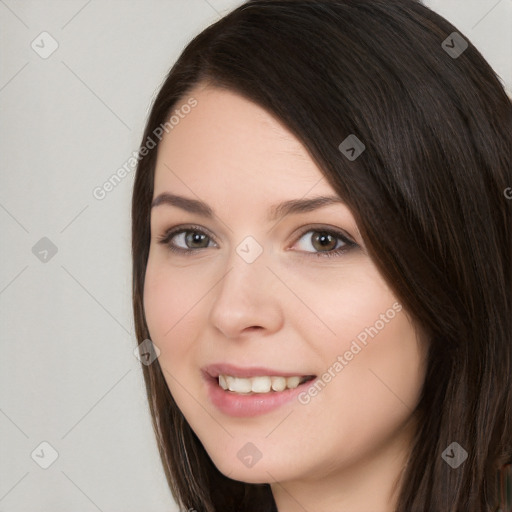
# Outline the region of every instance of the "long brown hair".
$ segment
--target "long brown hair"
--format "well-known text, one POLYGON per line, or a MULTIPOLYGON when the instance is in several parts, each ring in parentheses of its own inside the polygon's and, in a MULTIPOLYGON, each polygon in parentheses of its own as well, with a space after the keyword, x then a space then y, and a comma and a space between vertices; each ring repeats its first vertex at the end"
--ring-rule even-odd
MULTIPOLYGON (((505 193, 512 185, 512 105, 495 73, 471 42, 449 22, 415 0, 250 0, 207 28, 190 42, 168 74, 151 108, 142 143, 166 122, 174 106, 198 84, 207 83, 238 92, 275 115, 303 143, 330 184, 351 209, 371 256, 384 278, 430 340, 427 373, 418 407, 419 426, 402 482, 397 512, 475 512, 495 510, 499 500, 496 470, 512 460, 512 202, 505 193), (467 461, 454 471, 440 456, 455 441, 468 453, 467 461), (337 148, 352 133, 365 144, 365 152, 351 162, 337 148)), ((152 365, 142 365, 150 409, 161 458, 172 493, 182 507, 200 512, 251 512, 276 510, 269 485, 233 481, 218 471, 171 396, 157 359, 152 365)), ((157 147, 141 157, 136 171, 132 207, 133 303, 137 343, 151 337, 144 317, 143 288, 150 241, 150 206, 152 199, 157 147)))

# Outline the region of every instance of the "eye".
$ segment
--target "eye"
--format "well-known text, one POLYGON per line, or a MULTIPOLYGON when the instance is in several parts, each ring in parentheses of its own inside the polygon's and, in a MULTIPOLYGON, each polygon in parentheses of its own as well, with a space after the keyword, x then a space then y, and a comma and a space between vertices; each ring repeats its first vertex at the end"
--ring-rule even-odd
MULTIPOLYGON (((342 232, 328 228, 321 228, 311 229, 311 228, 301 234, 299 242, 303 239, 299 252, 309 253, 314 256, 319 257, 329 257, 340 256, 358 245, 342 232)), ((171 228, 158 238, 158 243, 165 245, 174 253, 189 254, 199 250, 217 246, 211 235, 202 228, 195 226, 180 226, 182 227, 171 228)))
POLYGON ((314 256, 321 257, 329 257, 340 256, 358 245, 342 233, 332 229, 325 229, 319 228, 317 229, 310 229, 302 234, 299 239, 299 241, 304 239, 306 243, 302 243, 302 250, 305 252, 312 252, 308 249, 313 249, 316 253, 313 252, 314 256))
POLYGON ((196 250, 208 248, 212 239, 208 233, 196 226, 189 226, 187 227, 181 227, 168 230, 163 236, 158 237, 158 242, 167 246, 171 251, 179 253, 190 253, 196 250))

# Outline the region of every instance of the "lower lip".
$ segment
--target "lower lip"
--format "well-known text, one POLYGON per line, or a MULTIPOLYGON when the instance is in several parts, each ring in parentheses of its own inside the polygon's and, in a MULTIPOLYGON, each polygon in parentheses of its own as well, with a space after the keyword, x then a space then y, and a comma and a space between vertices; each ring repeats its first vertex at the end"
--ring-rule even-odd
POLYGON ((294 400, 302 392, 306 391, 309 385, 314 383, 315 379, 306 382, 293 389, 288 389, 278 392, 273 391, 266 393, 255 393, 246 395, 224 390, 220 387, 216 378, 205 376, 210 400, 221 412, 228 415, 238 417, 251 417, 270 412, 294 400))

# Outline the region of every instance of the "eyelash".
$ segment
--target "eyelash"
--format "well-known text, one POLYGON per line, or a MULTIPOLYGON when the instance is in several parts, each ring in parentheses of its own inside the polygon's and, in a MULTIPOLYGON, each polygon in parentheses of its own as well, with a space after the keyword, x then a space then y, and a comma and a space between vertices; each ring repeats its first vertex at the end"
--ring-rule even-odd
MULTIPOLYGON (((342 241, 345 245, 337 249, 321 252, 313 252, 304 251, 307 256, 324 257, 338 257, 352 249, 358 245, 351 240, 344 234, 331 228, 309 228, 301 233, 298 237, 297 241, 301 239, 306 233, 320 233, 330 235, 337 239, 342 241)), ((170 242, 178 234, 191 232, 203 234, 216 243, 213 238, 201 227, 192 225, 182 227, 172 228, 157 238, 158 243, 166 245, 170 251, 180 254, 189 254, 208 248, 184 249, 175 247, 170 242)))

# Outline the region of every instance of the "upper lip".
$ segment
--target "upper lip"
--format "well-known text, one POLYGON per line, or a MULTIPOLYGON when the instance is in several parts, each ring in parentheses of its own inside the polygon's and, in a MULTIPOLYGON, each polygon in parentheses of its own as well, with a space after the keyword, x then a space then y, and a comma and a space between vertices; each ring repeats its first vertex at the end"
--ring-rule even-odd
POLYGON ((216 378, 221 374, 241 378, 247 378, 261 376, 280 376, 284 377, 301 376, 312 376, 312 374, 297 372, 283 372, 283 371, 265 367, 241 367, 225 363, 221 363, 215 364, 208 365, 202 368, 202 371, 211 377, 216 378))

